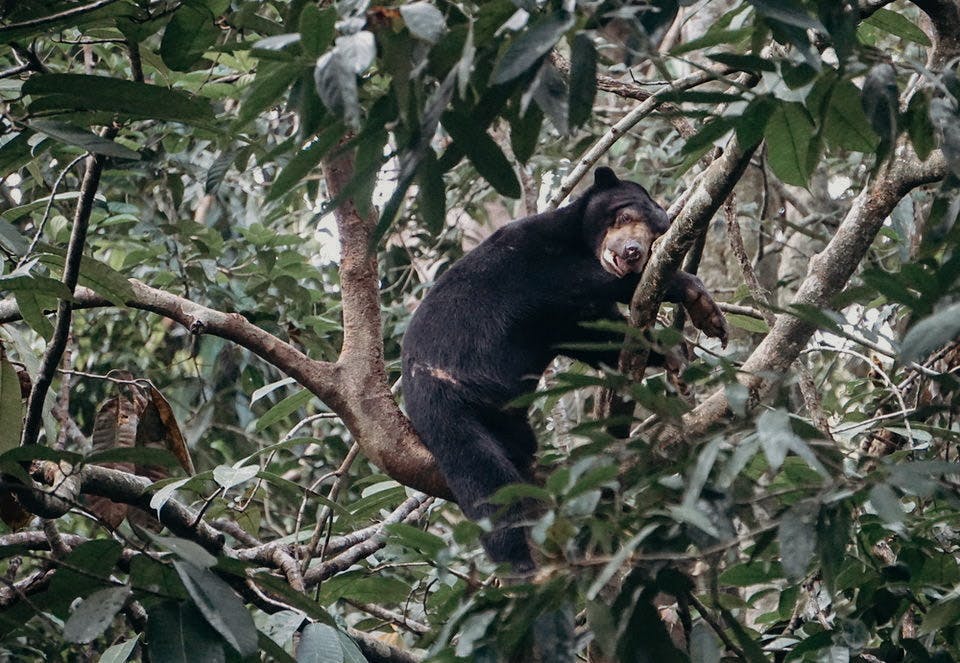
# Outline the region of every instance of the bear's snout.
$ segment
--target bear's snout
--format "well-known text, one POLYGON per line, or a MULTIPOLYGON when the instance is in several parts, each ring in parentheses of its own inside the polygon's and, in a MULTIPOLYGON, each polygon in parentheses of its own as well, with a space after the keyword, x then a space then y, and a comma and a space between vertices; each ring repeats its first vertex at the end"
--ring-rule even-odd
POLYGON ((640 243, 634 240, 630 240, 624 244, 622 255, 625 261, 629 263, 634 263, 640 260, 643 256, 643 248, 640 243))

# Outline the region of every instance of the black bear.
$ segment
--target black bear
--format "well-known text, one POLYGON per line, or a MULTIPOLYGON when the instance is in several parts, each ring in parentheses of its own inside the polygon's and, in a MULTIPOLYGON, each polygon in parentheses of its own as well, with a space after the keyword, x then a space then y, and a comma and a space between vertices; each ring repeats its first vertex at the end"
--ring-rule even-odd
MULTIPOLYGON (((520 505, 504 513, 486 500, 503 485, 531 480, 537 441, 524 410, 510 407, 511 401, 534 389, 543 371, 559 353, 589 363, 616 366, 618 350, 600 351, 597 346, 611 340, 611 334, 585 328, 581 322, 623 319, 616 304, 629 301, 648 258, 652 242, 669 227, 668 216, 640 184, 618 179, 611 169, 602 167, 595 170, 595 182, 574 202, 563 208, 514 221, 497 231, 440 276, 414 314, 402 343, 402 380, 407 413, 424 444, 433 453, 448 484, 465 514, 474 521, 498 514, 493 531, 482 538, 492 560, 509 563, 515 573, 529 573, 535 567, 523 528, 517 524, 523 517, 520 505), (594 345, 589 350, 568 349, 568 344, 594 345)), ((668 287, 667 300, 685 304, 693 323, 713 337, 727 338, 724 317, 697 277, 679 271, 668 287)))

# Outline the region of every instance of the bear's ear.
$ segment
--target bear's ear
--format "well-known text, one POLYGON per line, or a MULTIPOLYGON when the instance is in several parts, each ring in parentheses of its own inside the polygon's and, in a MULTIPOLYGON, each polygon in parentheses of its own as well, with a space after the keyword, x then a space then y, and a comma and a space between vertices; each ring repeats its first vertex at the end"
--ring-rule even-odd
POLYGON ((597 189, 601 190, 615 187, 621 182, 614 173, 613 170, 607 167, 600 167, 595 170, 595 179, 594 184, 597 189))

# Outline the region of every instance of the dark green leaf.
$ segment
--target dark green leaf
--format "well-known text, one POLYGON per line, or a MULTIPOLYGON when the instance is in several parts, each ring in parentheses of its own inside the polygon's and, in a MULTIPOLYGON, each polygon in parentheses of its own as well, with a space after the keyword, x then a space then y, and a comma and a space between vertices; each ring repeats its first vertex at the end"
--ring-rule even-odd
POLYGON ((43 74, 30 77, 22 86, 23 93, 37 98, 31 106, 42 105, 48 110, 57 109, 77 111, 90 110, 106 111, 124 116, 174 121, 190 124, 210 125, 213 121, 213 112, 208 102, 204 99, 154 85, 108 77, 77 74, 43 74), (49 98, 51 102, 42 104, 44 98, 49 98))
POLYGON ((439 235, 445 224, 446 198, 446 190, 442 172, 438 166, 436 156, 432 149, 428 148, 422 161, 417 176, 418 181, 417 206, 421 218, 425 226, 433 236, 439 235))
POLYGON ((23 405, 19 379, 15 368, 4 354, 0 354, 0 453, 19 447, 22 428, 23 414, 23 405))
POLYGON ((119 463, 134 463, 144 466, 153 466, 174 468, 180 465, 179 461, 171 451, 165 448, 136 446, 137 447, 124 447, 112 448, 94 452, 84 457, 84 462, 92 464, 119 463))
POLYGON ((69 607, 76 597, 85 596, 94 591, 113 584, 108 578, 114 571, 123 549, 118 541, 107 539, 99 539, 86 542, 77 547, 62 560, 63 566, 58 569, 51 583, 49 596, 46 608, 58 616, 65 619, 69 613, 69 607))
POLYGON ((809 14, 798 0, 749 0, 750 4, 766 19, 775 21, 785 25, 803 29, 810 29, 821 32, 827 32, 819 20, 809 14))
POLYGON ((102 137, 87 130, 66 123, 49 120, 32 120, 29 124, 31 128, 56 140, 63 143, 80 147, 89 152, 122 159, 136 160, 141 157, 138 153, 114 141, 102 137))
POLYGON ((80 643, 89 643, 101 635, 112 622, 117 613, 121 610, 133 592, 126 586, 118 586, 103 589, 93 593, 82 601, 64 625, 64 639, 69 642, 80 643))
MULTIPOLYGON (((81 259, 79 283, 91 289, 117 306, 125 306, 126 302, 135 299, 133 289, 127 278, 107 265, 97 260, 84 255, 81 259)), ((43 250, 52 252, 40 255, 40 262, 49 267, 58 269, 62 271, 64 264, 63 251, 55 247, 45 246, 43 250)))
POLYGON ((0 146, 0 173, 11 173, 19 170, 33 158, 31 143, 32 132, 28 130, 23 130, 10 138, 0 146))
POLYGON ((731 53, 715 53, 711 54, 706 54, 708 58, 725 65, 737 71, 752 72, 768 71, 772 72, 776 71, 776 65, 772 60, 754 55, 747 55, 731 53))
POLYGON ((243 101, 234 126, 235 131, 240 129, 267 108, 280 103, 282 96, 287 89, 300 74, 301 68, 294 63, 282 62, 263 62, 258 68, 257 73, 243 101))
POLYGON ((167 601, 156 605, 149 610, 147 628, 148 651, 152 663, 220 663, 226 660, 222 640, 203 618, 202 615, 192 603, 167 601))
POLYGON ((718 140, 728 133, 736 124, 738 118, 730 117, 719 117, 703 124, 699 131, 688 139, 681 150, 681 154, 690 154, 698 152, 713 145, 718 140))
POLYGON ((742 648, 747 663, 769 663, 769 661, 755 639, 746 629, 740 622, 735 619, 729 611, 723 609, 722 613, 726 622, 733 634, 734 638, 742 648))
POLYGON ((390 536, 389 540, 393 543, 416 549, 425 553, 429 556, 434 556, 446 546, 445 542, 438 536, 404 523, 387 524, 386 529, 390 536))
POLYGON ((767 124, 765 134, 768 145, 768 161, 772 170, 783 182, 800 186, 806 186, 808 175, 808 154, 811 136, 814 132, 814 126, 803 106, 797 103, 782 103, 772 114, 767 124))
POLYGON ((288 416, 306 405, 312 398, 312 393, 304 389, 302 389, 297 392, 285 398, 274 406, 260 417, 257 423, 256 430, 259 431, 263 430, 275 423, 284 419, 288 416))
POLYGON ((17 307, 24 321, 32 329, 46 339, 52 338, 53 326, 44 313, 47 308, 55 308, 56 300, 30 289, 14 291, 17 307))
MULTIPOLYGON (((593 41, 586 32, 578 32, 574 38, 572 45, 570 72, 569 125, 574 128, 581 126, 591 117, 596 91, 597 55, 593 41)), ((517 155, 521 162, 526 162, 517 155)))
POLYGON ((892 65, 885 63, 879 63, 870 69, 864 81, 861 93, 862 105, 871 127, 881 140, 878 149, 878 158, 883 158, 889 152, 897 134, 897 121, 899 98, 896 77, 896 72, 892 65))
POLYGON ((917 26, 901 13, 883 8, 878 8, 864 22, 906 40, 914 42, 924 46, 932 46, 931 42, 928 36, 917 26))
POLYGON ((180 578, 197 607, 209 624, 243 657, 251 656, 257 652, 257 632, 252 617, 237 594, 231 587, 208 568, 197 567, 186 561, 173 561, 174 566, 180 578))
POLYGON ((822 507, 817 525, 817 548, 824 579, 831 590, 836 589, 836 578, 847 557, 846 551, 849 540, 851 521, 849 507, 843 502, 832 505, 822 507))
POLYGON ((879 140, 863 110, 860 100, 860 91, 850 81, 842 80, 836 83, 832 90, 824 121, 825 138, 833 145, 843 149, 865 152, 876 150, 879 140))
POLYGON ((904 116, 904 122, 913 147, 918 157, 925 161, 936 145, 935 129, 930 118, 930 97, 926 90, 918 90, 913 95, 910 100, 904 116))
POLYGON ((322 623, 312 623, 303 628, 296 658, 298 663, 344 663, 344 655, 337 629, 322 623))
POLYGON ((522 163, 526 163, 536 150, 544 115, 538 106, 531 105, 523 115, 516 117, 511 117, 510 130, 511 147, 516 158, 522 163))
POLYGON ((345 130, 343 123, 335 122, 326 128, 311 142, 296 154, 277 176, 272 185, 266 199, 270 201, 279 198, 301 182, 305 176, 318 166, 320 162, 341 139, 345 130))
POLYGON ((712 28, 704 36, 687 41, 669 50, 671 55, 680 55, 689 52, 698 50, 723 43, 736 43, 748 38, 753 32, 753 28, 743 28, 731 30, 712 28))
POLYGON ((566 134, 569 128, 568 113, 568 94, 565 81, 556 68, 549 60, 544 60, 531 86, 533 93, 533 98, 537 105, 550 120, 556 130, 561 134, 566 134))
POLYGON ((486 132, 481 129, 473 119, 453 112, 448 112, 443 115, 443 125, 456 144, 470 160, 478 172, 501 194, 511 198, 519 198, 521 194, 520 185, 511 165, 497 144, 486 132))
POLYGON ((188 71, 216 41, 220 33, 213 14, 200 0, 187 0, 174 13, 164 32, 160 47, 160 54, 165 64, 171 69, 178 71, 188 71))
POLYGON ((335 25, 337 17, 336 8, 331 6, 321 10, 314 4, 308 3, 304 8, 301 14, 299 24, 299 30, 301 38, 301 46, 305 55, 315 58, 325 51, 333 41, 336 34, 335 25))
POLYGON ((764 320, 752 316, 730 313, 726 313, 725 317, 728 323, 732 326, 753 333, 760 333, 764 334, 769 332, 769 328, 767 324, 764 320))
POLYGON ((573 25, 574 16, 562 10, 543 17, 531 24, 525 32, 515 37, 495 68, 491 78, 491 84, 498 85, 508 82, 528 71, 536 62, 550 51, 567 30, 573 25))

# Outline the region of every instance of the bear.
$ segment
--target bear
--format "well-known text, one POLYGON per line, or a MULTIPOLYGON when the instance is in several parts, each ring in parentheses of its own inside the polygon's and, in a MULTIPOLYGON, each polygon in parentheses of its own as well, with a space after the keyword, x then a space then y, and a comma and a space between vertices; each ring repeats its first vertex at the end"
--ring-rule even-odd
MULTIPOLYGON (((524 409, 510 405, 517 397, 532 392, 549 363, 560 354, 595 365, 617 366, 621 335, 582 326, 586 321, 624 320, 617 304, 629 302, 648 259, 653 241, 669 228, 668 216, 639 183, 619 179, 609 167, 596 168, 593 185, 566 207, 509 222, 455 263, 438 278, 412 316, 402 342, 402 386, 406 411, 423 444, 432 452, 449 487, 465 515, 472 520, 494 519, 492 530, 480 538, 491 560, 509 565, 515 575, 529 575, 536 568, 522 523, 525 508, 517 504, 506 509, 488 502, 488 498, 506 484, 532 482, 537 441, 524 409)), ((696 276, 679 271, 667 288, 666 300, 683 303, 693 323, 709 335, 726 342, 727 330, 724 316, 696 276)))

